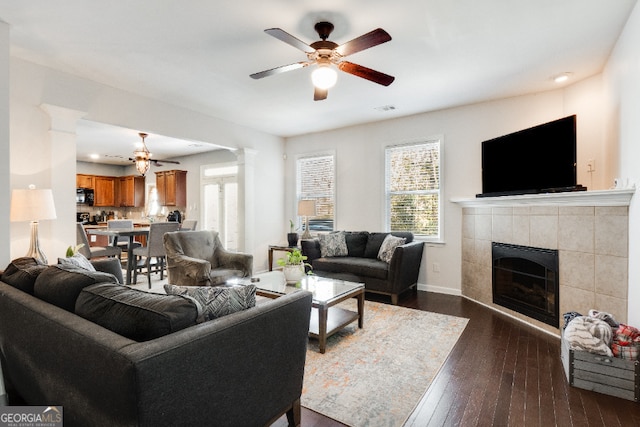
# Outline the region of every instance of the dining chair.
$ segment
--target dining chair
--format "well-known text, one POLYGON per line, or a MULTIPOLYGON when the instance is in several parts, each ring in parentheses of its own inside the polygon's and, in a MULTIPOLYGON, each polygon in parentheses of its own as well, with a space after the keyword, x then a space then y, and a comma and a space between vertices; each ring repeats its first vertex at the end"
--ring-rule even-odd
POLYGON ((104 247, 96 246, 91 247, 85 230, 82 223, 77 223, 77 244, 84 244, 78 251, 88 259, 91 259, 101 257, 113 257, 117 256, 120 261, 122 251, 119 247, 109 246, 104 247))
POLYGON ((163 243, 164 233, 176 231, 180 228, 180 222, 159 222, 157 223, 151 223, 149 229, 149 233, 146 246, 133 248, 134 261, 134 270, 133 283, 137 283, 137 275, 142 273, 145 268, 148 281, 148 287, 151 288, 151 273, 160 273, 160 280, 164 278, 165 263, 166 255, 163 243), (155 261, 152 265, 151 259, 155 257, 155 261))
MULTIPOLYGON (((133 221, 124 219, 125 220, 107 220, 107 229, 130 229, 134 227, 133 221)), ((128 240, 124 241, 118 241, 117 246, 121 248, 123 252, 127 252, 129 245, 129 241, 128 240)), ((143 246, 139 242, 133 241, 133 248, 143 246)), ((116 237, 110 237, 110 244, 113 244, 113 239, 116 237)))
POLYGON ((197 222, 199 221, 195 220, 184 220, 181 225, 180 230, 181 231, 190 231, 188 230, 194 231, 196 230, 197 222))

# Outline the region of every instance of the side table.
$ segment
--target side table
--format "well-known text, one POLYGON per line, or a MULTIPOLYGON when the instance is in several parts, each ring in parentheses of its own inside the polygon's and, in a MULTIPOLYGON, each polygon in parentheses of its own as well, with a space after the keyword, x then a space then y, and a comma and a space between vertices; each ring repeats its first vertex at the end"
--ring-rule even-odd
POLYGON ((300 248, 296 246, 290 247, 291 246, 275 245, 269 245, 268 248, 268 255, 269 271, 273 271, 273 252, 275 251, 286 252, 292 252, 296 249, 300 249, 300 248))

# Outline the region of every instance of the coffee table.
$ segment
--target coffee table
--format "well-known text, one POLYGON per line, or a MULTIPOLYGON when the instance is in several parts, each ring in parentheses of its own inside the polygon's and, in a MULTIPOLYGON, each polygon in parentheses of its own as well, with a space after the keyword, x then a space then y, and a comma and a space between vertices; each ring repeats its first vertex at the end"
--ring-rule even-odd
POLYGON ((364 323, 364 284, 320 277, 314 275, 306 276, 299 282, 293 285, 287 285, 282 271, 272 271, 256 275, 251 278, 231 279, 227 284, 256 284, 256 294, 271 298, 277 298, 283 295, 301 290, 312 292, 312 310, 309 331, 309 336, 319 340, 319 353, 325 353, 327 338, 358 319, 358 327, 362 330, 364 323), (338 307, 336 305, 350 298, 357 298, 357 312, 338 307))

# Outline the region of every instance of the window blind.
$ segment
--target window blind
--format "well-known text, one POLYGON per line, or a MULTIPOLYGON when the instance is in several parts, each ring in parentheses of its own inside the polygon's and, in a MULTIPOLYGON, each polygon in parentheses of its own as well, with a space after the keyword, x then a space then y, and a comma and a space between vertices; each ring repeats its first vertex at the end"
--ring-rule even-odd
POLYGON ((334 184, 335 179, 334 166, 334 155, 323 155, 321 156, 306 157, 298 159, 297 164, 298 200, 308 199, 312 199, 316 200, 316 216, 310 218, 310 230, 333 230, 334 208, 334 184))
POLYGON ((440 235, 440 140, 406 145, 389 147, 385 150, 386 168, 386 184, 387 218, 389 230, 394 231, 410 231, 416 234, 438 239, 440 235))

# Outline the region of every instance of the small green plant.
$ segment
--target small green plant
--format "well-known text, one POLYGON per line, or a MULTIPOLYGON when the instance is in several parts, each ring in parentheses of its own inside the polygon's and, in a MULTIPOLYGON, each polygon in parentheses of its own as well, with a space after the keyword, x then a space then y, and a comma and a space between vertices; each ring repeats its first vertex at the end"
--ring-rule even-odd
POLYGON ((294 233, 296 230, 295 226, 294 221, 290 219, 289 222, 290 220, 290 233, 294 233))
POLYGON ((76 254, 77 254, 80 249, 85 245, 83 244, 79 244, 75 246, 70 246, 67 248, 65 256, 68 257, 72 257, 76 254))
POLYGON ((286 256, 277 260, 277 264, 280 266, 295 265, 299 265, 301 264, 310 268, 312 268, 310 264, 305 262, 307 260, 307 256, 303 255, 300 249, 295 249, 290 252, 288 252, 286 256))

